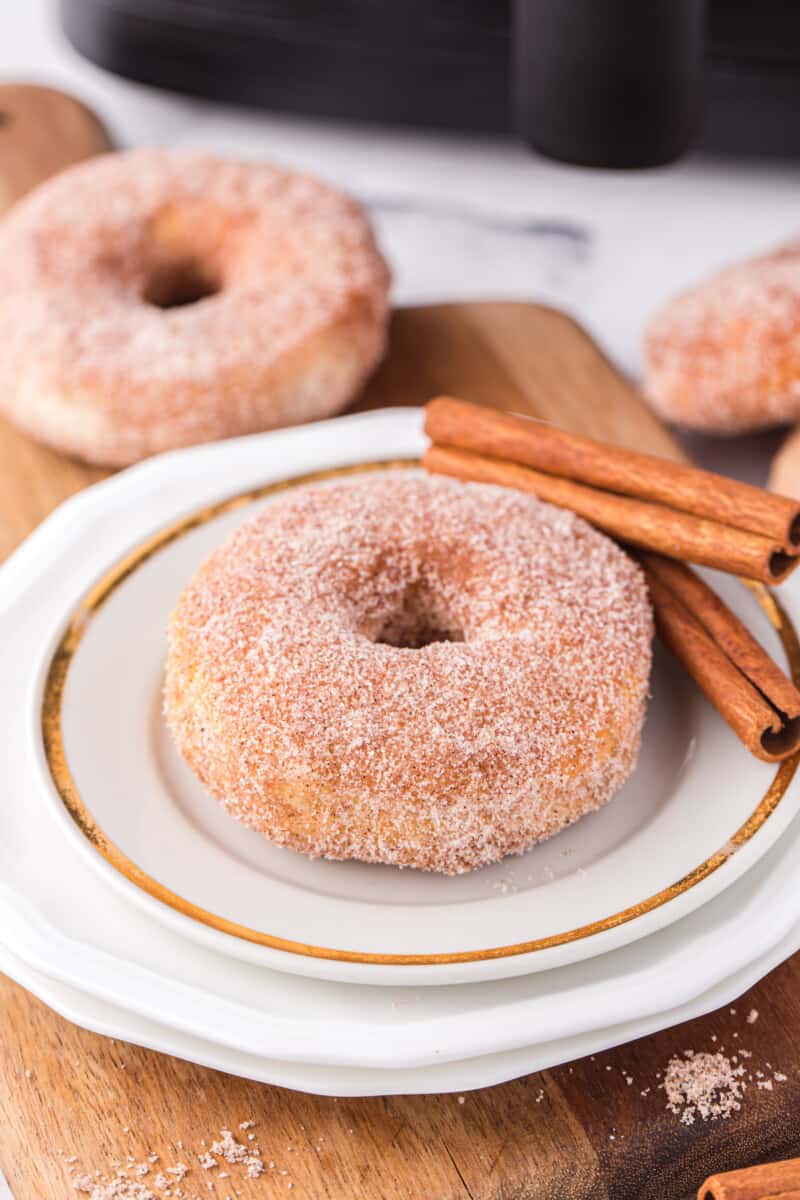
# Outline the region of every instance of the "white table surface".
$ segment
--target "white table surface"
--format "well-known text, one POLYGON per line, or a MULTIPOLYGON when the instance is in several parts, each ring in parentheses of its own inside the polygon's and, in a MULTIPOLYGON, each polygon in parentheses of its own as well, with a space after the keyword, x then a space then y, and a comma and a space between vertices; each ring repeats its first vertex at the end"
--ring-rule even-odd
MULTIPOLYGON (((73 91, 97 109, 120 145, 157 144, 204 148, 233 156, 271 158, 320 173, 368 202, 394 273, 396 302, 496 297, 536 299, 561 306, 576 315, 626 371, 639 372, 641 333, 647 318, 665 298, 725 262, 771 247, 799 232, 800 163, 751 162, 693 157, 663 169, 629 172, 595 171, 550 163, 508 139, 465 137, 301 118, 199 101, 118 79, 81 59, 62 36, 52 0, 8 0, 0 6, 0 79, 41 82, 73 91)), ((707 465, 761 482, 780 434, 733 440, 690 439, 690 451, 707 465)))

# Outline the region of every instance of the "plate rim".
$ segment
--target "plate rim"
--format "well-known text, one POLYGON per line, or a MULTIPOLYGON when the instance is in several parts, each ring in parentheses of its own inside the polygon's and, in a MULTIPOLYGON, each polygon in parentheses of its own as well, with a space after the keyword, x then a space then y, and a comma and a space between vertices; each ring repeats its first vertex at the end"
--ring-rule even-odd
MULTIPOLYGON (((83 800, 68 766, 61 722, 65 686, 71 662, 92 619, 105 601, 139 566, 179 537, 207 522, 263 498, 307 483, 366 472, 417 467, 418 458, 396 457, 325 467, 250 487, 203 505, 160 527, 113 562, 75 604, 40 661, 34 710, 35 736, 51 794, 55 794, 70 825, 110 867, 114 875, 180 917, 230 937, 282 954, 366 966, 426 968, 516 958, 600 936, 665 907, 710 877, 750 841, 779 806, 800 763, 800 752, 778 764, 769 786, 746 821, 738 827, 726 844, 680 879, 634 905, 574 929, 523 942, 478 949, 419 954, 347 950, 295 941, 254 929, 214 913, 177 894, 141 869, 103 832, 83 800)), ((794 682, 800 683, 800 640, 790 616, 772 592, 763 585, 742 580, 780 638, 794 682)))
MULTIPOLYGON (((128 1008, 119 1001, 96 996, 33 966, 13 950, 0 942, 0 968, 59 1015, 83 1028, 184 1058, 174 1038, 191 1038, 194 1048, 211 1049, 217 1053, 209 1059, 186 1057, 188 1061, 239 1075, 232 1057, 250 1055, 250 1062, 267 1068, 241 1076, 306 1093, 343 1096, 443 1093, 440 1079, 420 1089, 419 1078, 413 1078, 413 1093, 404 1076, 402 1086, 372 1091, 348 1084, 342 1091, 341 1076, 365 1081, 369 1072, 397 1075, 397 1067, 351 1067, 344 1064, 298 1063, 243 1051, 128 1008), (300 1086, 296 1079, 298 1067, 338 1073, 336 1086, 300 1086), (80 999, 86 997, 112 1010, 112 1017, 96 1028, 80 1009, 80 999), (130 1034, 130 1021, 152 1024, 166 1035, 161 1042, 130 1034), (57 1001, 63 987, 68 992, 66 1010, 57 1001), (70 1009, 73 991, 79 999, 70 1009), (122 1020, 115 1027, 114 1016, 122 1020)), ((596 1054, 690 1020, 734 1001, 793 953, 800 944, 800 924, 796 923, 773 946, 748 964, 739 967, 690 1000, 682 1001, 657 1013, 631 1018, 595 1030, 563 1035, 545 1043, 533 1043, 513 1049, 500 1050, 467 1058, 408 1069, 412 1071, 456 1073, 474 1065, 482 1076, 468 1081, 462 1078, 450 1090, 465 1091, 497 1085, 537 1070, 546 1070, 590 1053, 596 1054), (506 1063, 513 1057, 515 1061, 512 1075, 505 1068, 491 1073, 490 1068, 501 1060, 506 1063), (537 1052, 540 1061, 531 1066, 530 1052, 537 1052)))

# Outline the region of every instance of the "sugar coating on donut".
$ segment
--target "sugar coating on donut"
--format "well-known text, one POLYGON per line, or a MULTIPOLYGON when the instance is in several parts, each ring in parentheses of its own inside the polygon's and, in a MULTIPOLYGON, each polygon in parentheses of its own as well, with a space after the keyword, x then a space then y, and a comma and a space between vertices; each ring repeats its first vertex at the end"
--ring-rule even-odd
POLYGON ((313 177, 262 163, 234 162, 195 152, 145 149, 103 155, 66 170, 40 186, 13 209, 0 226, 0 408, 28 432, 82 458, 113 465, 131 462, 157 451, 322 417, 340 410, 352 397, 384 351, 389 275, 363 211, 353 200, 313 177))
POLYGON ((616 545, 575 516, 514 491, 398 470, 289 491, 246 522, 202 566, 179 600, 170 627, 164 708, 177 748, 208 789, 241 821, 276 842, 311 855, 381 862, 458 873, 526 849, 611 799, 635 766, 650 669, 652 616, 641 571, 616 545))
POLYGON ((800 419, 800 242, 777 251, 730 267, 669 302, 650 324, 645 343, 647 363, 646 393, 656 410, 667 419, 690 428, 721 433, 735 433, 800 419))

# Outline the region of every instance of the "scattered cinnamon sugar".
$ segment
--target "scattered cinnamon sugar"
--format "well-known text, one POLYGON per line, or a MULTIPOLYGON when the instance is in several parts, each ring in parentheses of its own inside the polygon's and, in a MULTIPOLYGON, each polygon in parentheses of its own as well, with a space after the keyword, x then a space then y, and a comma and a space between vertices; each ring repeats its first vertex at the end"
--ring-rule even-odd
POLYGON ((736 1066, 721 1052, 710 1053, 687 1050, 682 1057, 674 1056, 667 1065, 662 1086, 666 1093, 669 1110, 680 1117, 681 1122, 686 1125, 692 1125, 698 1117, 705 1121, 718 1118, 727 1119, 741 1108, 741 1101, 746 1085, 743 1080, 745 1069, 742 1065, 736 1066))
MULTIPOLYGON (((672 1056, 663 1072, 656 1072, 654 1086, 666 1093, 667 1108, 687 1126, 699 1121, 705 1122, 730 1119, 742 1108, 748 1087, 772 1094, 778 1085, 787 1083, 788 1075, 774 1068, 770 1061, 762 1061, 763 1070, 758 1067, 753 1051, 736 1044, 728 1054, 716 1034, 710 1034, 710 1042, 715 1045, 712 1051, 696 1052, 690 1049, 672 1056)), ((621 1078, 629 1088, 637 1082, 634 1075, 623 1067, 620 1071, 621 1078)), ((752 1008, 747 1015, 742 1014, 741 1020, 752 1026, 758 1018, 758 1011, 752 1008)), ((639 1094, 644 1100, 651 1092, 651 1087, 638 1086, 639 1094)), ((614 1070, 611 1064, 598 1062, 597 1069, 614 1070)), ((598 1056, 590 1055, 587 1061, 596 1063, 598 1056)), ((737 1010, 732 1008, 728 1010, 733 1017, 737 1010)))
MULTIPOLYGON (((147 1186, 140 1177, 150 1172, 150 1164, 158 1162, 158 1155, 151 1153, 140 1163, 129 1153, 123 1163, 111 1163, 111 1169, 105 1175, 98 1170, 93 1175, 76 1168, 77 1156, 73 1155, 68 1158, 72 1189, 88 1196, 90 1200, 200 1200, 196 1190, 185 1190, 181 1185, 193 1172, 186 1162, 180 1161, 157 1172, 147 1186)), ((223 1128, 210 1147, 196 1152, 197 1165, 203 1171, 215 1170, 214 1179, 227 1180, 232 1176, 229 1170, 218 1170, 220 1164, 229 1164, 240 1171, 249 1179, 257 1179, 265 1172, 265 1165, 254 1134, 247 1133, 254 1140, 246 1145, 237 1140, 229 1128, 223 1128)), ((241 1122, 240 1128, 247 1130, 255 1126, 255 1120, 241 1122)), ((214 1181, 206 1179, 205 1184, 209 1191, 215 1191, 214 1181)), ((288 1177, 289 1171, 281 1169, 280 1174, 288 1177)), ((200 1139, 201 1146, 207 1146, 206 1139, 200 1139)), ((239 1195, 238 1189, 234 1188, 235 1195, 239 1195)), ((270 1161, 270 1168, 277 1165, 270 1161)))
POLYGON ((221 1157, 230 1164, 241 1164, 245 1166, 248 1177, 254 1179, 259 1177, 264 1171, 264 1164, 258 1149, 252 1146, 246 1147, 235 1139, 229 1129, 221 1129, 220 1134, 220 1139, 212 1144, 211 1153, 221 1157))
POLYGON ((89 1177, 80 1176, 73 1180, 73 1187, 78 1191, 88 1193, 90 1200, 157 1200, 155 1194, 145 1185, 125 1177, 119 1176, 107 1181, 97 1181, 89 1180, 89 1186, 85 1186, 84 1180, 89 1177), (82 1181, 78 1187, 78 1179, 82 1181))

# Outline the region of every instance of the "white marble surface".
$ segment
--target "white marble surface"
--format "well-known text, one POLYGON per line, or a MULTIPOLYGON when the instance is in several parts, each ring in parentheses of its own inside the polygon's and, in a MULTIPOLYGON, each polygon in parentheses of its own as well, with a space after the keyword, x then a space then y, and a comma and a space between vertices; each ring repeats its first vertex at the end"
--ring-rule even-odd
MULTIPOLYGON (((648 316, 666 297, 726 261, 764 249, 798 232, 799 163, 763 164, 693 158, 663 169, 637 172, 588 171, 549 163, 509 140, 460 137, 304 119, 201 102, 116 79, 81 59, 61 36, 52 0, 7 0, 0 8, 0 78, 44 82, 73 90, 97 109, 121 144, 159 143, 204 148, 239 156, 266 156, 320 173, 360 196, 370 205, 395 275, 396 301, 485 297, 531 298, 557 304, 580 318, 617 361, 634 374, 640 369, 641 332, 648 316)), ((778 439, 770 435, 744 441, 691 440, 692 451, 707 464, 758 480, 778 439)))

